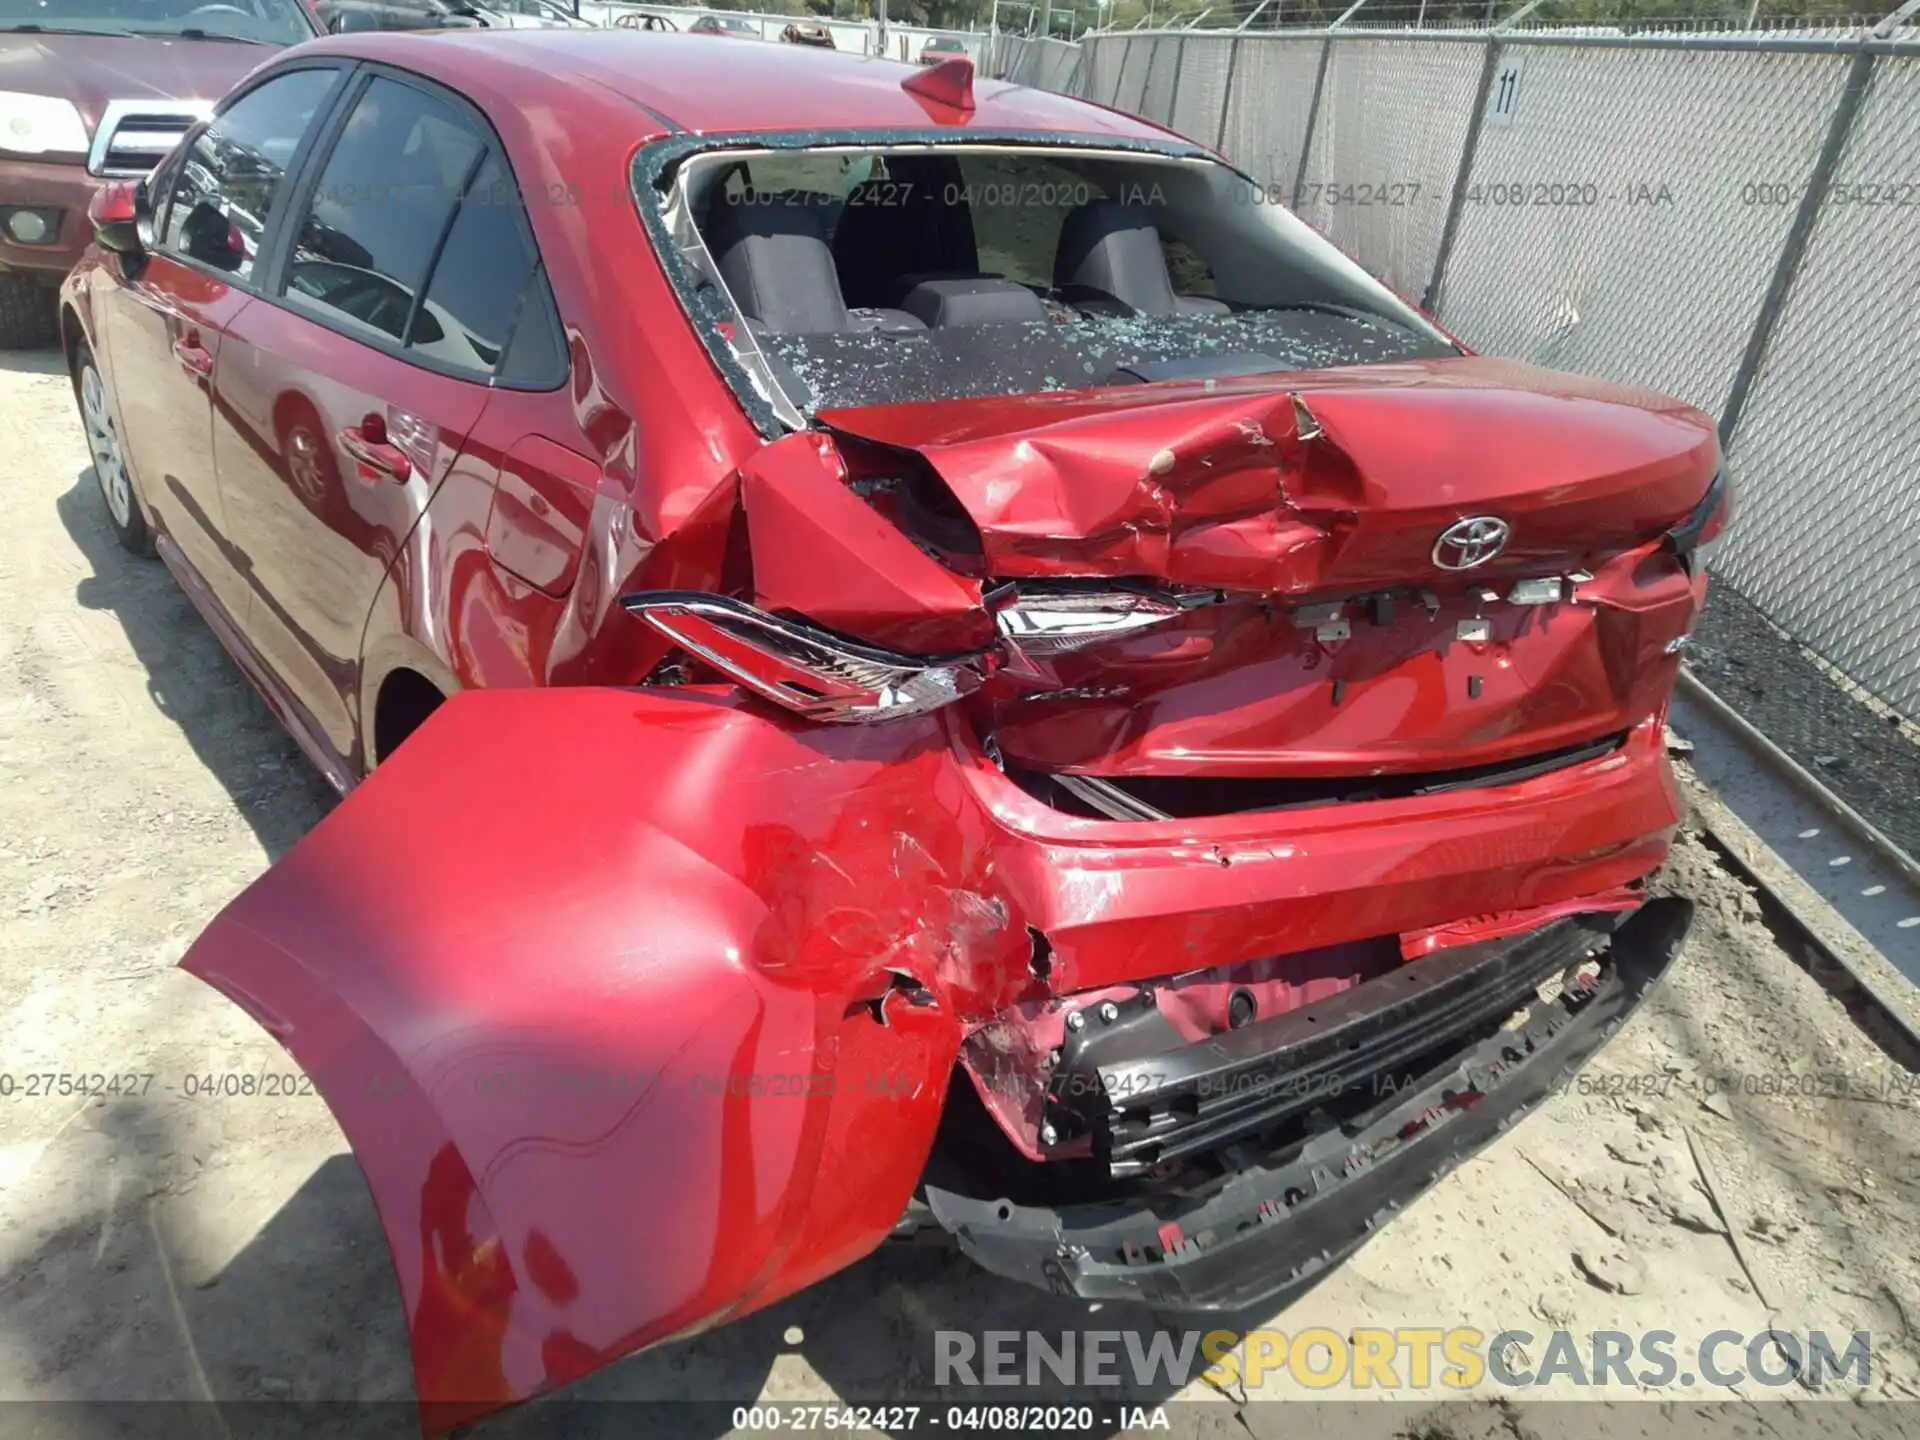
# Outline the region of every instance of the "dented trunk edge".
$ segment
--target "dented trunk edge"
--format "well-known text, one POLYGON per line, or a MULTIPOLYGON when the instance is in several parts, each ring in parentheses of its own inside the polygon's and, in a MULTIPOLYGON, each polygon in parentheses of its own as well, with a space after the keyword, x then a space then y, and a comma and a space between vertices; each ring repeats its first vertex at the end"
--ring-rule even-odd
POLYGON ((1319 1133, 1290 1154, 1241 1170, 1205 1199, 1050 1207, 965 1196, 930 1184, 926 1195, 931 1213, 969 1256, 991 1272, 1067 1296, 1143 1303, 1162 1311, 1238 1314, 1257 1306, 1266 1314, 1298 1295, 1372 1236, 1393 1214, 1540 1104, 1596 1053, 1652 991, 1671 965, 1692 921, 1692 902, 1672 897, 1650 901, 1614 934, 1607 963, 1593 987, 1544 1000, 1522 1023, 1451 1055, 1414 1086, 1387 1092, 1361 1118, 1319 1133))
POLYGON ((853 1262, 888 1236, 922 1177, 965 1036, 1009 1009, 1088 989, 1571 901, 1638 881, 1661 860, 1680 811, 1655 718, 1606 759, 1506 786, 1289 813, 1126 824, 1073 818, 1033 800, 995 767, 956 709, 870 726, 810 726, 726 694, 580 688, 460 693, 207 928, 181 964, 240 1003, 287 1047, 331 1106, 362 1167, 395 1258, 425 1424, 437 1430, 574 1380, 624 1354, 743 1315, 853 1262), (1044 977, 1032 964, 1036 933, 1051 947, 1044 977))

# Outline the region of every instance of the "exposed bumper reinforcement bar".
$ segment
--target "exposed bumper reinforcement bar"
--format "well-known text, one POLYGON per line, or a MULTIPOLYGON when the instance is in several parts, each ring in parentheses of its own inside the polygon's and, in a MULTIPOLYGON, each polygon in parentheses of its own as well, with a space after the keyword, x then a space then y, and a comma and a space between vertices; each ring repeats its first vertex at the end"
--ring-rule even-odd
POLYGON ((1142 1175, 1161 1164, 1218 1149, 1231 1140, 1273 1130, 1285 1120, 1376 1085, 1383 1074, 1425 1067, 1423 1061, 1452 1052, 1527 1001, 1542 983, 1604 950, 1623 916, 1617 912, 1573 915, 1526 934, 1442 949, 1324 1000, 1197 1042, 1184 1039, 1145 990, 1112 1023, 1068 1033, 1061 1060, 1050 1079, 1046 1118, 1065 1145, 1084 1137, 1115 1179, 1142 1175))
POLYGON ((1692 920, 1692 902, 1665 897, 1648 902, 1615 932, 1594 985, 1537 1004, 1524 1023, 1471 1045, 1338 1128, 1314 1136, 1281 1160, 1241 1169, 1205 1199, 1138 1200, 1053 1208, 974 1199, 929 1186, 926 1197, 935 1217, 970 1257, 992 1272, 1061 1293, 1092 1299, 1131 1300, 1172 1311, 1227 1312, 1284 1302, 1360 1245, 1385 1219, 1546 1097, 1598 1050, 1669 967, 1692 920))

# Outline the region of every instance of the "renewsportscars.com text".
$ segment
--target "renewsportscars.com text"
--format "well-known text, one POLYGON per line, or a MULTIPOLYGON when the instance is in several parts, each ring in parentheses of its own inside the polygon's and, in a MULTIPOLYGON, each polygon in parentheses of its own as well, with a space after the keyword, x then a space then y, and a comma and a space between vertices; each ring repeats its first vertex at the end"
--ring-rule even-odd
POLYGON ((935 1385, 1014 1386, 1053 1383, 1095 1386, 1182 1386, 1195 1379, 1228 1388, 1282 1379, 1310 1390, 1472 1390, 1487 1383, 1516 1389, 1549 1386, 1648 1388, 1708 1386, 1870 1384, 1872 1336, 1867 1332, 1714 1331, 1687 1337, 1663 1329, 1639 1332, 1512 1329, 1492 1332, 1470 1327, 1357 1328, 1346 1334, 1322 1327, 1301 1330, 1199 1331, 935 1331, 935 1385))

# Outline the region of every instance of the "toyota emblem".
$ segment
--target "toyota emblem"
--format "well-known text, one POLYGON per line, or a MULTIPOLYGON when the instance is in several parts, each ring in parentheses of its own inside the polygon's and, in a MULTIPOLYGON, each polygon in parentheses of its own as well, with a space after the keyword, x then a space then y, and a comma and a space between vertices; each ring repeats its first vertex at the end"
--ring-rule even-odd
POLYGON ((1496 517, 1483 515, 1464 518, 1447 527, 1436 540, 1432 553, 1433 562, 1442 569, 1456 571, 1471 569, 1491 560, 1504 549, 1510 534, 1509 524, 1496 517))

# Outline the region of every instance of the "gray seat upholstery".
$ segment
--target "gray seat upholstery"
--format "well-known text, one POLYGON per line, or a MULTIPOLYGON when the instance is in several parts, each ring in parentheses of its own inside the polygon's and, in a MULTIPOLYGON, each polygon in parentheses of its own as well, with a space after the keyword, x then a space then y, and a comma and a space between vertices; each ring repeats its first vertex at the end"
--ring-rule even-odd
POLYGON ((756 334, 815 334, 845 332, 909 333, 924 330, 924 323, 898 310, 849 309, 844 300, 825 233, 824 204, 820 195, 785 193, 716 198, 702 231, 722 280, 751 331, 756 334))
POLYGON ((742 315, 775 333, 826 333, 853 329, 841 291, 818 204, 811 195, 781 193, 716 196, 705 227, 705 239, 723 281, 742 315))
POLYGON ((932 329, 1045 320, 1047 312, 1036 293, 1010 281, 984 277, 925 280, 914 285, 901 302, 902 309, 932 329))
POLYGON ((848 302, 862 306, 897 306, 916 279, 955 278, 979 273, 979 261, 963 172, 952 155, 889 156, 887 179, 861 183, 849 193, 833 234, 832 247, 848 302))
POLYGON ((1189 313, 1224 313, 1229 307, 1208 297, 1178 296, 1173 290, 1158 229, 1145 206, 1102 198, 1074 208, 1063 222, 1055 259, 1054 284, 1060 291, 1092 291, 1120 302, 1139 315, 1161 316, 1189 313))

